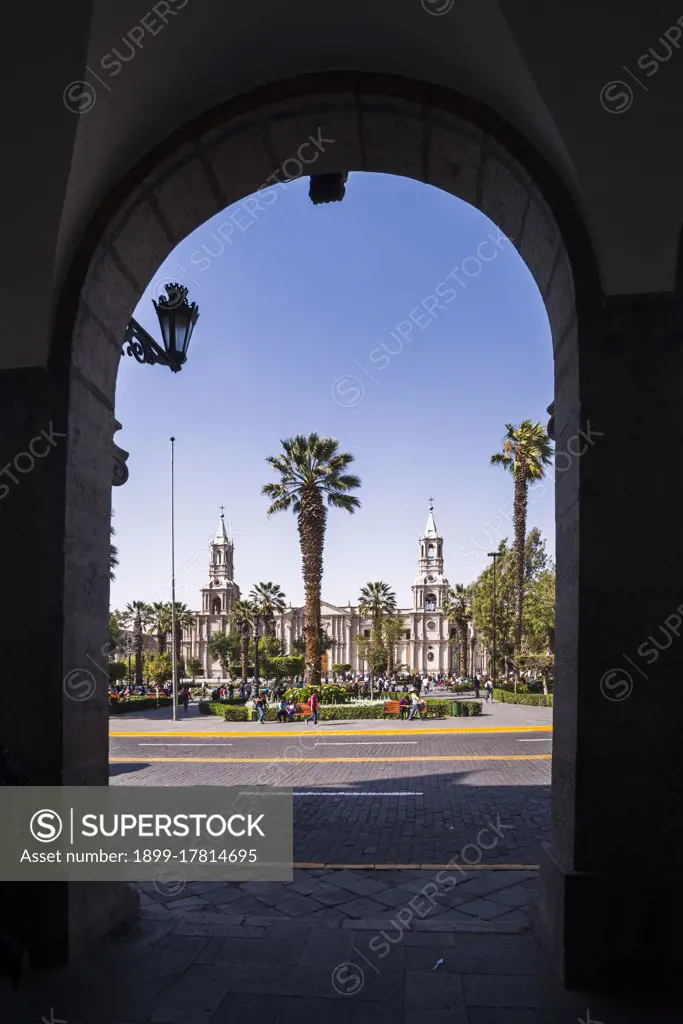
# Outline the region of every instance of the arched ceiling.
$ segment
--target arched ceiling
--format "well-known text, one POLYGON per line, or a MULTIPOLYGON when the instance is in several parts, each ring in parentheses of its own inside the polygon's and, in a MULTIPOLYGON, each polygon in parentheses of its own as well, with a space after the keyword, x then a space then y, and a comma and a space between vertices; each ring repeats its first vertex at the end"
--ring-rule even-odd
POLYGON ((490 106, 527 137, 565 179, 583 212, 597 255, 606 293, 664 291, 673 288, 678 237, 683 214, 683 148, 677 142, 683 104, 683 53, 678 46, 675 27, 679 11, 664 0, 633 6, 633 12, 616 0, 558 5, 536 0, 261 0, 257 5, 222 0, 73 0, 69 7, 47 12, 42 22, 44 33, 36 39, 32 12, 19 10, 35 51, 29 80, 16 80, 25 101, 5 127, 17 148, 19 162, 8 169, 12 186, 2 199, 7 234, 16 238, 15 262, 3 284, 7 293, 25 304, 32 288, 33 307, 22 320, 25 350, 16 365, 30 365, 33 329, 44 338, 56 298, 83 233, 102 199, 151 147, 193 117, 231 97, 272 81, 316 71, 352 70, 384 72, 442 84, 490 106), (83 79, 97 96, 93 108, 79 115, 61 99, 70 82, 83 79), (651 61, 648 74, 637 63, 654 46, 663 59, 668 54, 660 39, 668 29, 671 44, 669 60, 651 61), (115 48, 126 57, 131 47, 125 38, 138 40, 133 57, 117 71, 115 48), (601 89, 616 78, 625 84, 615 86, 602 104, 601 89), (28 286, 25 261, 32 261, 33 278, 28 286))

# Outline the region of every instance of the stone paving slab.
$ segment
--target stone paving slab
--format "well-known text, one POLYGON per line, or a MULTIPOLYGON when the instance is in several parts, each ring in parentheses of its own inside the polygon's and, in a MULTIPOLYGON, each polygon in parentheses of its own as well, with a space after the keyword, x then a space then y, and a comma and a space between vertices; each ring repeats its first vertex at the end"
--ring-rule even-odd
POLYGON ((669 1024, 680 1020, 680 1013, 579 992, 567 992, 549 975, 544 957, 530 935, 426 933, 407 931, 389 943, 384 935, 348 930, 253 928, 233 924, 234 935, 221 934, 225 924, 216 913, 197 923, 200 935, 183 935, 189 915, 167 913, 164 922, 143 918, 95 946, 68 968, 33 975, 21 992, 14 994, 0 980, 0 1020, 18 1024, 60 1020, 73 1024, 292 1024, 322 1019, 327 1024, 424 1024, 571 1024, 586 1019, 607 1024, 669 1024))

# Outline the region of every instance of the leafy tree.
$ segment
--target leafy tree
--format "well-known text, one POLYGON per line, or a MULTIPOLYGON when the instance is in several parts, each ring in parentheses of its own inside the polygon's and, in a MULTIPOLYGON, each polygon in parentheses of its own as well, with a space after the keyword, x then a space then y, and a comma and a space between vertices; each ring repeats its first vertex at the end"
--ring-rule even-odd
POLYGON ((273 657, 270 662, 270 668, 272 676, 279 681, 283 679, 291 679, 304 673, 304 658, 301 656, 286 655, 273 657))
POLYGON ((267 515, 289 509, 297 516, 305 594, 306 682, 312 685, 319 685, 321 676, 321 655, 319 641, 321 626, 320 604, 324 546, 328 507, 344 509, 351 514, 360 506, 359 499, 350 493, 362 485, 359 477, 345 472, 354 459, 350 453, 340 452, 338 440, 312 433, 308 435, 298 435, 282 441, 282 454, 268 457, 267 462, 280 476, 278 483, 267 483, 261 492, 272 500, 267 515))
POLYGON ((144 661, 145 675, 156 685, 162 685, 172 678, 172 666, 171 657, 166 653, 161 653, 154 651, 147 654, 144 661))
POLYGON ((332 665, 333 680, 334 678, 335 682, 338 675, 343 675, 351 671, 352 667, 350 663, 336 663, 332 665))
MULTIPOLYGON (((513 510, 515 567, 514 586, 515 607, 514 650, 516 657, 521 653, 523 620, 524 582, 526 527, 529 484, 544 478, 545 468, 552 460, 552 444, 542 424, 524 420, 517 426, 506 424, 506 434, 502 443, 502 451, 491 456, 491 463, 502 466, 512 474, 514 481, 513 510)), ((515 680, 519 675, 519 669, 515 668, 515 680)))
POLYGON ((186 669, 189 676, 191 677, 193 685, 197 676, 203 674, 203 666, 200 660, 195 658, 188 658, 186 665, 186 669))
POLYGON ((231 675, 234 666, 239 666, 241 659, 241 638, 234 630, 228 633, 217 632, 212 635, 207 645, 212 657, 218 659, 222 670, 225 675, 231 675))
MULTIPOLYGON (((529 532, 525 546, 524 595, 524 609, 522 649, 517 655, 514 648, 516 603, 515 590, 516 560, 514 551, 508 547, 507 539, 500 543, 496 577, 496 641, 498 660, 509 668, 529 667, 529 656, 551 651, 554 643, 554 588, 555 572, 545 552, 545 542, 537 528, 529 532)), ((480 644, 491 650, 493 631, 493 566, 488 566, 470 587, 473 626, 480 644)))
POLYGON ((373 635, 371 631, 371 636, 367 637, 358 635, 353 639, 357 646, 359 657, 366 662, 370 676, 371 690, 371 694, 375 674, 383 671, 387 668, 388 657, 386 648, 381 633, 373 635))
POLYGON ((461 678, 467 676, 468 634, 468 623, 472 616, 469 591, 464 585, 458 583, 447 593, 444 609, 448 622, 455 624, 458 635, 458 646, 459 658, 458 673, 461 678))
POLYGON ((138 686, 143 684, 143 650, 145 633, 152 620, 150 608, 148 604, 142 601, 133 601, 128 604, 124 612, 124 621, 127 627, 132 628, 133 636, 133 647, 135 658, 135 681, 138 686))
MULTIPOLYGON (((260 637, 258 641, 259 659, 259 663, 262 675, 266 679, 274 677, 273 666, 273 660, 282 656, 282 647, 281 643, 275 635, 267 634, 260 637)), ((254 641, 252 641, 252 649, 254 645, 254 641)))
POLYGON ((114 611, 109 613, 108 628, 108 633, 109 649, 112 651, 118 648, 122 641, 123 637, 124 625, 126 618, 126 613, 115 609, 114 611))
POLYGON ((125 678, 127 674, 127 664, 123 661, 115 661, 109 663, 109 675, 110 681, 114 682, 125 678))
POLYGON ((553 670, 555 631, 555 596, 556 578, 554 568, 542 568, 530 582, 525 599, 522 664, 540 674, 543 681, 544 693, 548 693, 548 677, 553 670))

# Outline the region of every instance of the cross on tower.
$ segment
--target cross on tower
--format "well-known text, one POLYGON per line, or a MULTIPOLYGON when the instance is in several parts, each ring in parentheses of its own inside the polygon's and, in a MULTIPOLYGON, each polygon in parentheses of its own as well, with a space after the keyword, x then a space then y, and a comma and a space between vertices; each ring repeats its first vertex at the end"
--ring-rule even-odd
POLYGON ((225 507, 223 505, 219 506, 219 507, 221 511, 221 517, 223 520, 224 516, 224 509, 225 507))
POLYGON ((430 511, 433 510, 433 501, 434 501, 433 497, 430 497, 428 498, 430 511))

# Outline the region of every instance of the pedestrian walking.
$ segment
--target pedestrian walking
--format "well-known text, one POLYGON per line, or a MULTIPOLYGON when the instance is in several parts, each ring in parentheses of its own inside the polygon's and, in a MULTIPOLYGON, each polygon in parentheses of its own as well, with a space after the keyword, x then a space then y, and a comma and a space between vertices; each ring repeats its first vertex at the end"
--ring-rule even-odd
POLYGON ((313 721, 314 725, 318 725, 318 699, 315 691, 312 691, 309 702, 311 710, 311 715, 306 718, 306 723, 313 721))
POLYGON ((264 724, 265 720, 265 715, 268 708, 268 703, 265 695, 261 694, 254 702, 254 707, 257 712, 259 723, 264 724))
POLYGON ((485 684, 486 697, 485 700, 486 703, 494 703, 493 694, 493 688, 491 680, 487 677, 485 684))
POLYGON ((417 693, 414 689, 411 695, 411 705, 407 720, 413 720, 416 714, 421 720, 422 718, 421 702, 417 693))
POLYGON ((186 684, 182 689, 180 696, 180 701, 184 708, 186 715, 188 712, 190 697, 190 692, 189 688, 186 684))

